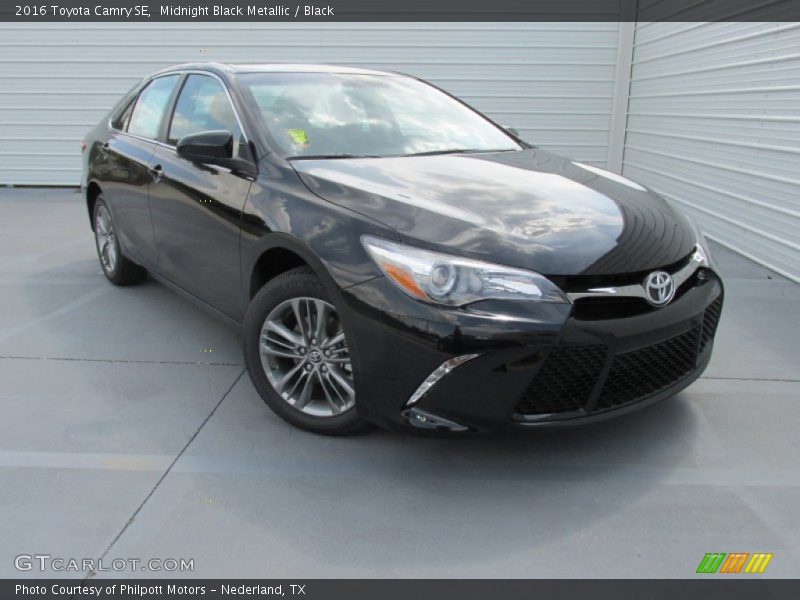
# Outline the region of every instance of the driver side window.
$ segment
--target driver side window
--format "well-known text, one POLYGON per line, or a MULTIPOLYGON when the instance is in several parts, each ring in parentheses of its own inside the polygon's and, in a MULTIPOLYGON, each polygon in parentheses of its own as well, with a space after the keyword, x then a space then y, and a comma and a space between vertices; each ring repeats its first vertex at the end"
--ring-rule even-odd
POLYGON ((195 74, 190 74, 187 78, 180 93, 169 128, 168 141, 169 145, 177 145, 178 141, 184 136, 205 131, 220 130, 230 131, 233 135, 234 141, 234 156, 238 156, 238 146, 241 141, 242 134, 228 96, 219 81, 210 76, 195 74))

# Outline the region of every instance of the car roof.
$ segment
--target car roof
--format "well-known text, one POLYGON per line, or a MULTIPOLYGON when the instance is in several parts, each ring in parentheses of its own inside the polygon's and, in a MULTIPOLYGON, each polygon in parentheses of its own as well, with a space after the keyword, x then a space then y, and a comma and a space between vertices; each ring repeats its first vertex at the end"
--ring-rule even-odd
POLYGON ((195 69, 232 74, 245 73, 263 73, 270 72, 289 73, 293 72, 302 73, 328 73, 374 75, 388 76, 400 74, 382 71, 335 65, 317 64, 256 63, 251 64, 243 63, 232 64, 226 63, 205 62, 203 63, 189 63, 172 66, 161 70, 156 74, 161 74, 176 71, 195 69))

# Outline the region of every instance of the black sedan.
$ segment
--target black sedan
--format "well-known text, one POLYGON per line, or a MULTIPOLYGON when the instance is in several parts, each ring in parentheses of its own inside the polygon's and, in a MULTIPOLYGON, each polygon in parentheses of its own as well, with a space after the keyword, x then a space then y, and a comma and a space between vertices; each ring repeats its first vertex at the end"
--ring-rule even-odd
POLYGON ((144 79, 85 137, 83 187, 101 264, 107 278, 116 285, 135 284, 147 273, 219 314, 242 325, 243 356, 254 385, 267 404, 289 423, 318 433, 351 434, 371 422, 387 427, 456 432, 496 430, 509 426, 572 424, 620 414, 675 394, 697 378, 709 362, 724 289, 698 228, 660 196, 621 176, 538 149, 446 93, 416 78, 383 72, 325 66, 192 64, 170 68, 144 79))

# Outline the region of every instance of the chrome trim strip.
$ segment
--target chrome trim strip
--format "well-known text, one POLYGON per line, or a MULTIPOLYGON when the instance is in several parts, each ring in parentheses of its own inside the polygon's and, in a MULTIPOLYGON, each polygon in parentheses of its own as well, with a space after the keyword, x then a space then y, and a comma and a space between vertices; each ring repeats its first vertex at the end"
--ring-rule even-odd
POLYGON ((421 400, 438 382, 459 366, 481 355, 479 354, 466 354, 451 358, 445 361, 433 371, 426 378, 415 391, 406 403, 405 408, 411 407, 421 400))
MULTIPOLYGON (((247 145, 250 141, 238 113, 229 90, 225 83, 219 76, 212 72, 208 71, 189 69, 191 70, 178 70, 165 73, 160 73, 147 79, 140 88, 133 102, 137 102, 140 94, 150 83, 156 79, 163 77, 178 75, 179 77, 183 75, 196 74, 208 76, 217 80, 225 92, 230 104, 242 135, 247 145)), ((115 115, 111 115, 108 120, 108 126, 110 130, 116 133, 154 144, 165 148, 176 149, 176 146, 157 140, 147 138, 116 129, 113 125, 113 120, 115 115)), ((182 89, 177 92, 180 96, 182 89)), ((170 118, 174 115, 170 114, 170 118)))
MULTIPOLYGON (((630 297, 648 300, 644 286, 641 284, 634 284, 625 286, 591 288, 584 292, 571 292, 566 294, 571 303, 583 298, 606 297, 630 297)), ((676 290, 695 273, 698 268, 708 265, 700 252, 695 251, 688 264, 676 272, 671 274, 676 290)))

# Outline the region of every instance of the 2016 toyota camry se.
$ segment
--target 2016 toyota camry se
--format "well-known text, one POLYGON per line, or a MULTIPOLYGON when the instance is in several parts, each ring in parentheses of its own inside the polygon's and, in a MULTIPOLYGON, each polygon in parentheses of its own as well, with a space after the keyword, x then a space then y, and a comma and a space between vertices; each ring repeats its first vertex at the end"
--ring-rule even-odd
POLYGON ((85 137, 83 187, 102 269, 113 284, 128 285, 151 275, 242 326, 243 354, 254 386, 271 409, 291 424, 320 433, 355 433, 371 421, 386 427, 458 432, 496 430, 512 425, 571 424, 623 413, 675 394, 696 379, 708 364, 723 300, 723 287, 698 228, 659 195, 616 174, 559 157, 528 144, 452 96, 416 78, 383 72, 326 66, 192 64, 165 69, 143 80, 85 137))

